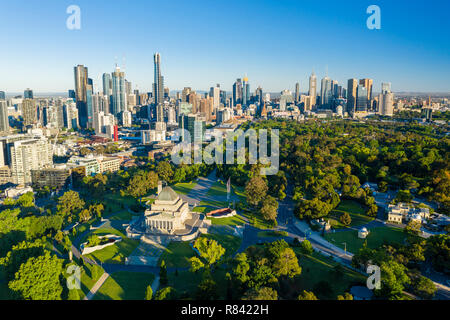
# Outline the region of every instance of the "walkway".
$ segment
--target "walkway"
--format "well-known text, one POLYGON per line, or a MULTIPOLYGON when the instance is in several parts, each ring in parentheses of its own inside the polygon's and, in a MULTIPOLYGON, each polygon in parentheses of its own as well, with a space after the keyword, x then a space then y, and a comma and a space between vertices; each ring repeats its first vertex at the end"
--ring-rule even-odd
POLYGON ((109 276, 109 274, 105 272, 94 285, 88 293, 84 298, 83 300, 90 300, 94 297, 96 293, 100 288, 109 276))

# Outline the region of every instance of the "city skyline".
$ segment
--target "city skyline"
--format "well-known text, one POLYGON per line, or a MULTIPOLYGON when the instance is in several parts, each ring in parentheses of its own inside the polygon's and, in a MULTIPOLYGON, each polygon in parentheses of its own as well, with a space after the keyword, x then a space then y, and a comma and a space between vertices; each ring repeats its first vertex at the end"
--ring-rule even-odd
POLYGON ((79 63, 88 67, 99 92, 102 74, 113 70, 116 62, 140 91, 152 91, 153 75, 152 53, 159 52, 163 58, 164 82, 172 91, 188 87, 206 91, 219 82, 228 93, 235 80, 247 74, 253 89, 260 86, 267 92, 279 92, 285 89, 294 90, 295 83, 300 82, 300 92, 308 91, 308 77, 314 69, 319 81, 326 75, 342 84, 353 78, 372 78, 376 89, 383 82, 393 82, 393 92, 450 92, 446 76, 450 71, 450 44, 444 40, 450 29, 450 22, 444 22, 444 13, 450 9, 450 4, 441 2, 439 11, 428 5, 398 1, 394 4, 384 1, 378 1, 381 11, 381 30, 369 30, 366 25, 368 1, 335 4, 326 0, 327 11, 322 10, 324 3, 316 4, 288 1, 278 4, 249 1, 241 5, 237 2, 213 4, 201 1, 191 4, 181 2, 166 4, 151 2, 136 1, 131 5, 113 3, 78 1, 81 12, 81 30, 66 29, 67 8, 71 3, 64 1, 49 1, 45 4, 30 4, 23 0, 5 4, 0 17, 0 28, 5 47, 13 49, 0 52, 0 66, 7 76, 0 79, 0 89, 7 92, 21 92, 28 87, 37 92, 66 92, 73 87, 71 69, 79 63), (400 23, 399 17, 417 17, 420 13, 420 19, 414 19, 414 23, 400 23), (46 50, 29 50, 37 45, 46 50), (274 19, 278 20, 277 24, 268 23, 274 19))

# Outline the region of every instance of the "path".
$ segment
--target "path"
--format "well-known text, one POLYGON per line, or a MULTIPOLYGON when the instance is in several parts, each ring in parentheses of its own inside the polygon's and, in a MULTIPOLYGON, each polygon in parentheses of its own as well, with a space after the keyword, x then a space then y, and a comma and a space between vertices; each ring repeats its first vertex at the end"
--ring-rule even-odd
POLYGON ((109 274, 105 272, 94 285, 88 293, 84 298, 84 300, 90 300, 94 297, 96 293, 100 288, 109 276, 109 274))

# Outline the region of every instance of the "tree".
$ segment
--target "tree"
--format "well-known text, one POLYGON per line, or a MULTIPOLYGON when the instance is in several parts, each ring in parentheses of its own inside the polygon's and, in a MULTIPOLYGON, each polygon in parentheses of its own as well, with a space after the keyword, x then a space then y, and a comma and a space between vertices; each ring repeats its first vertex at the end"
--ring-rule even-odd
POLYGON ((265 198, 268 190, 268 187, 266 182, 261 176, 257 175, 254 175, 248 182, 245 188, 245 193, 247 197, 247 202, 251 205, 255 206, 255 207, 259 205, 261 201, 265 198))
POLYGON ((176 290, 172 287, 166 287, 157 291, 155 295, 155 300, 174 300, 176 297, 176 290))
POLYGON ((214 280, 208 278, 206 279, 205 279, 198 285, 196 295, 196 299, 199 300, 216 300, 218 297, 218 292, 217 285, 214 280))
POLYGON ((436 235, 428 238, 426 242, 426 256, 431 260, 433 267, 436 271, 443 272, 450 269, 450 235, 436 235))
POLYGON ((406 202, 408 203, 412 201, 413 197, 409 190, 399 190, 396 196, 396 200, 399 202, 406 202))
POLYGON ((409 221, 404 230, 406 233, 415 235, 419 235, 421 232, 421 223, 420 221, 412 220, 410 221, 409 221))
POLYGON ((262 205, 260 209, 260 212, 264 219, 267 220, 276 221, 278 206, 278 201, 274 198, 272 196, 268 196, 262 201, 262 205))
POLYGON ((346 212, 344 212, 340 217, 339 219, 342 224, 346 226, 350 225, 352 220, 350 215, 346 212))
POLYGON ((80 300, 80 296, 78 290, 76 289, 72 289, 74 290, 69 290, 68 296, 68 300, 80 300))
POLYGON ((218 242, 213 239, 209 239, 205 237, 201 237, 196 240, 194 244, 194 248, 198 250, 200 257, 204 260, 201 260, 196 257, 191 258, 191 265, 192 269, 196 269, 197 270, 201 268, 210 267, 215 263, 221 259, 225 252, 225 250, 218 242), (196 266, 195 268, 192 266, 196 266))
POLYGON ((277 291, 272 288, 268 287, 262 287, 258 289, 253 288, 246 292, 243 298, 241 299, 246 300, 278 300, 278 295, 277 291))
POLYGON ((234 259, 233 274, 237 280, 241 283, 243 283, 247 282, 249 278, 248 274, 247 274, 250 269, 250 265, 248 261, 246 253, 238 253, 234 259))
POLYGON ((57 211, 62 217, 72 223, 72 217, 79 211, 84 208, 85 204, 84 200, 80 198, 78 193, 74 191, 66 191, 58 200, 57 211))
POLYGON ((305 241, 301 242, 300 246, 303 253, 309 255, 313 253, 313 248, 309 240, 303 240, 305 241))
POLYGON ((395 261, 383 261, 380 266, 381 272, 381 289, 375 290, 375 294, 390 299, 397 299, 401 296, 406 284, 410 284, 410 280, 406 272, 407 270, 405 266, 395 261))
POLYGON ((298 300, 319 300, 315 295, 313 292, 308 292, 310 291, 303 290, 303 292, 298 296, 298 300))
POLYGON ((344 295, 339 295, 337 296, 337 300, 353 300, 353 296, 349 293, 345 292, 347 293, 342 294, 344 295))
POLYGON ((290 248, 285 248, 276 260, 273 265, 274 274, 279 277, 280 276, 288 276, 290 279, 297 275, 301 274, 301 268, 298 264, 298 260, 296 255, 294 251, 290 248))
POLYGON ((145 299, 147 300, 151 300, 153 295, 153 291, 151 285, 149 285, 146 290, 146 292, 145 299))
POLYGON ((160 274, 160 282, 161 286, 164 286, 168 284, 168 282, 167 269, 166 264, 164 260, 161 261, 159 276, 160 274))
POLYGON ((414 278, 412 282, 412 286, 414 293, 423 299, 427 299, 429 300, 433 298, 437 289, 434 283, 429 279, 420 275, 419 276, 414 278))
POLYGON ((87 209, 83 209, 79 214, 79 221, 82 223, 89 221, 92 217, 91 211, 87 209))
POLYGON ((23 299, 40 300, 60 300, 63 289, 61 283, 61 279, 63 268, 63 260, 59 259, 55 256, 51 256, 48 251, 45 255, 30 258, 27 262, 21 265, 15 276, 14 280, 10 281, 8 285, 11 290, 20 295, 23 299))
POLYGON ((322 201, 317 198, 310 200, 304 200, 300 202, 296 208, 295 212, 299 219, 317 219, 328 215, 332 208, 331 204, 322 201))
POLYGON ((145 195, 152 189, 156 188, 158 181, 158 177, 156 173, 152 171, 146 172, 141 170, 130 179, 129 184, 127 191, 131 196, 136 198, 141 197, 145 195))
POLYGON ((159 179, 163 180, 164 181, 170 182, 172 178, 174 173, 172 167, 169 162, 165 161, 161 161, 163 162, 159 162, 156 169, 159 179))

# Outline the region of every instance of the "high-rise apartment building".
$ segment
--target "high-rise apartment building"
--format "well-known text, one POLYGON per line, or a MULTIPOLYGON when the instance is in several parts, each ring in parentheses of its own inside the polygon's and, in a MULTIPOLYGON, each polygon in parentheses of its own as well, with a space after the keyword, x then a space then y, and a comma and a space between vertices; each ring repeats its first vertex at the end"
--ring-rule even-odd
POLYGON ((125 73, 120 71, 120 67, 116 66, 116 70, 112 74, 112 114, 117 117, 122 112, 126 110, 127 101, 126 103, 125 73))
POLYGON ((308 94, 311 98, 311 102, 312 106, 315 106, 316 104, 317 92, 317 78, 314 72, 313 71, 309 79, 309 92, 308 94))
POLYGON ((299 103, 300 95, 300 84, 297 82, 295 86, 295 95, 294 100, 296 104, 299 103))
POLYGON ((33 125, 37 123, 37 109, 36 104, 34 99, 27 99, 29 98, 22 100, 22 112, 23 124, 24 126, 28 126, 33 125))
POLYGON ((242 103, 242 98, 243 92, 242 81, 241 79, 237 79, 237 80, 233 85, 233 93, 232 91, 233 97, 233 105, 235 106, 242 103))
POLYGON ((332 80, 327 76, 323 78, 321 82, 321 94, 320 98, 321 98, 320 102, 321 106, 326 106, 324 107, 330 106, 332 97, 332 80))
POLYGON ((243 79, 242 88, 242 105, 244 106, 248 106, 250 98, 250 86, 249 81, 247 76, 246 75, 243 79))
POLYGON ((159 53, 155 53, 154 56, 154 78, 153 91, 154 103, 157 104, 162 104, 164 100, 164 80, 161 74, 161 57, 159 53))
POLYGON ((6 133, 10 131, 8 116, 8 109, 7 104, 5 100, 0 100, 0 132, 2 133, 6 133))
POLYGON ((103 91, 103 95, 108 96, 110 96, 112 93, 112 85, 111 74, 107 73, 105 73, 102 75, 103 91))
POLYGON ((349 114, 353 114, 356 110, 357 94, 357 89, 358 83, 357 79, 350 79, 348 80, 347 89, 347 111, 349 114))
POLYGON ((77 65, 79 66, 74 67, 75 82, 76 104, 78 110, 79 118, 79 123, 82 128, 88 128, 88 120, 87 97, 88 73, 88 68, 81 65, 77 65))
POLYGON ((34 98, 33 91, 31 89, 27 88, 28 89, 24 90, 24 98, 27 99, 32 99, 34 98))

